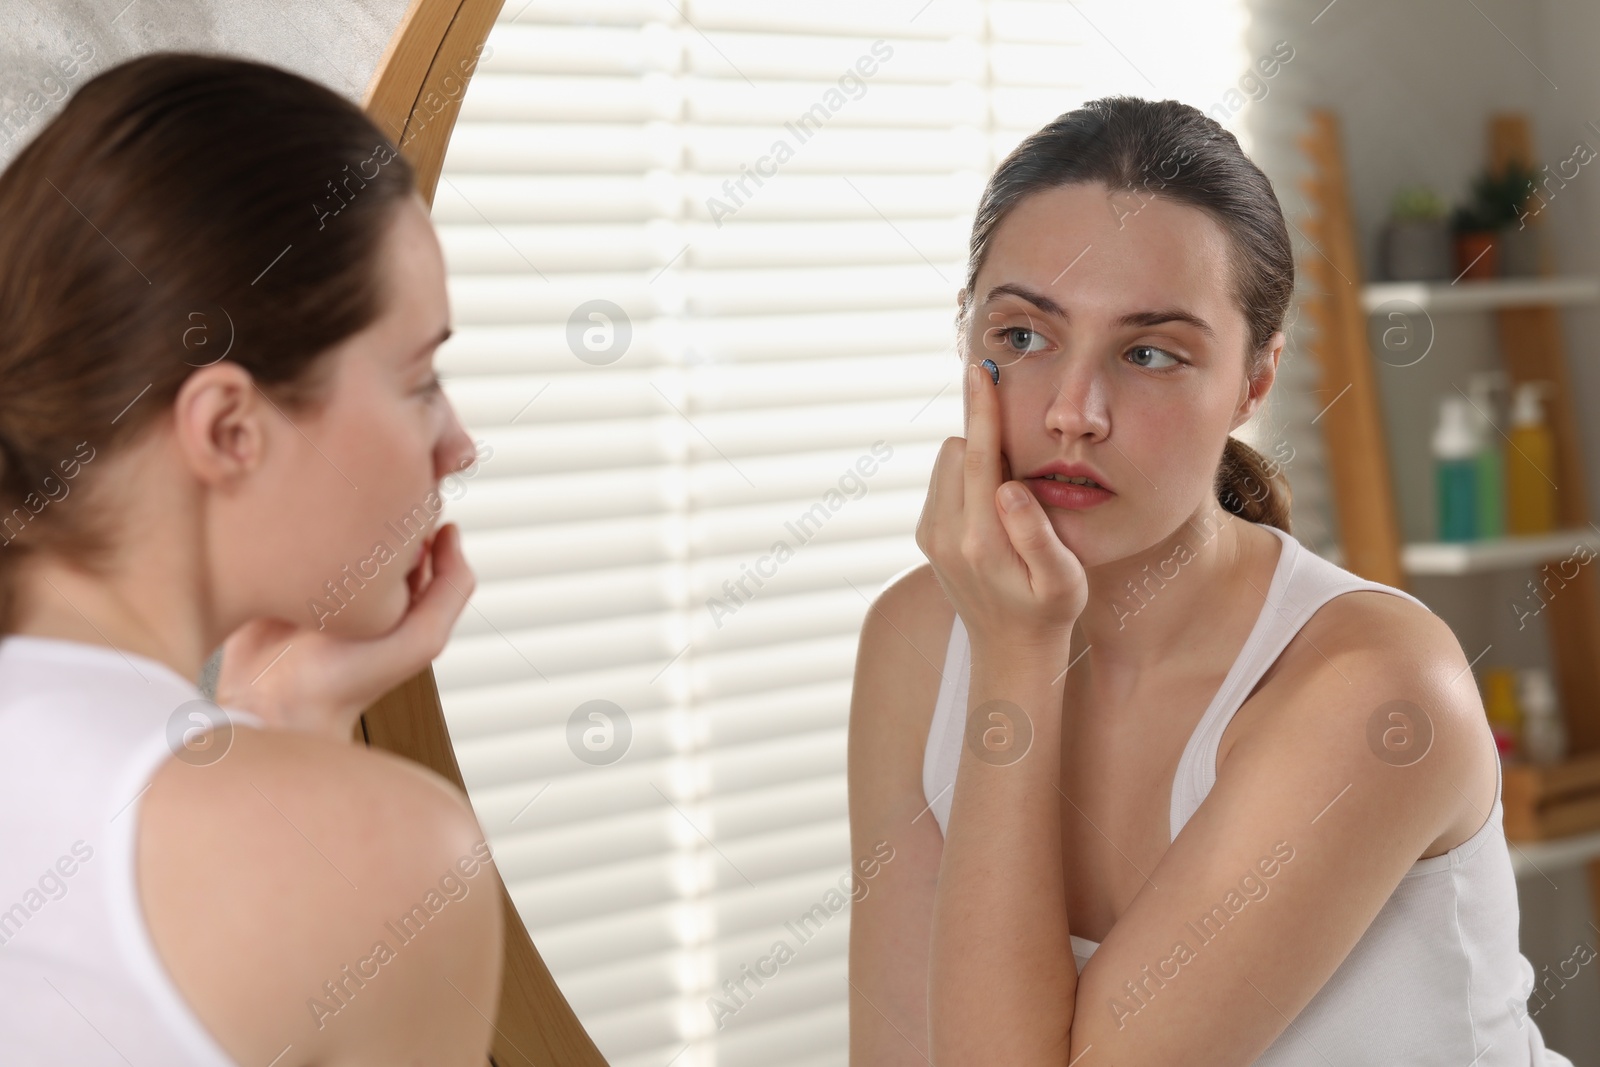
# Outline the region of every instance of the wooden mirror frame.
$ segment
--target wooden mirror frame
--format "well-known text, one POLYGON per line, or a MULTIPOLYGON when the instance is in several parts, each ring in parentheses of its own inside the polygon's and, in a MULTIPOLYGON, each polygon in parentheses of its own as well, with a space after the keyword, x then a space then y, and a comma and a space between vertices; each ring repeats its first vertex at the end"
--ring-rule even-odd
MULTIPOLYGON (((418 190, 431 207, 448 144, 471 73, 504 0, 413 0, 381 57, 365 95, 364 109, 415 168, 418 190)), ((497 870, 504 911, 504 973, 489 1063, 494 1067, 609 1067, 583 1027, 539 955, 497 870)), ((431 665, 381 697, 359 717, 364 743, 392 751, 431 769, 466 791, 443 714, 431 665)))

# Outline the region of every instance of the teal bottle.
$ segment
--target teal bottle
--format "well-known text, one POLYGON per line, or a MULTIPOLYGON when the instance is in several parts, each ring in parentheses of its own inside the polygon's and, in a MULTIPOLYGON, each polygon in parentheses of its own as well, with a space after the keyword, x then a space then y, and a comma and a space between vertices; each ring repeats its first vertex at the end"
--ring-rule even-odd
POLYGON ((1484 538, 1499 537, 1503 535, 1503 465, 1500 450, 1494 443, 1488 442, 1478 453, 1475 463, 1476 527, 1477 536, 1484 538))
POLYGON ((1438 536, 1441 541, 1462 542, 1474 540, 1477 532, 1479 464, 1473 459, 1440 460, 1437 465, 1438 493, 1438 536))
POLYGON ((1480 441, 1474 430, 1472 408, 1465 396, 1445 396, 1440 399, 1440 419, 1432 440, 1436 482, 1437 536, 1440 541, 1454 542, 1471 541, 1477 536, 1480 441))
POLYGON ((1503 371, 1472 374, 1469 380, 1472 420, 1479 447, 1476 456, 1476 533, 1479 538, 1496 538, 1504 535, 1504 464, 1493 391, 1505 378, 1503 371))

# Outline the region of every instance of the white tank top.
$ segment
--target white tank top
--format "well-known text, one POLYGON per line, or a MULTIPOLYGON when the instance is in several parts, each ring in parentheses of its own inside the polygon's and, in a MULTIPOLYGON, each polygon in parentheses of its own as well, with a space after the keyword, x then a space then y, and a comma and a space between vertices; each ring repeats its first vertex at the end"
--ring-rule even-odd
MULTIPOLYGON (((211 758, 198 731, 219 711, 205 700, 198 687, 165 664, 143 655, 75 641, 11 634, 0 639, 0 1063, 13 1067, 71 1064, 75 1067, 237 1067, 176 988, 152 941, 139 902, 135 851, 140 802, 153 773, 178 750, 196 762, 211 758)), ((244 711, 221 709, 233 724, 264 727, 260 719, 244 711)), ((212 731, 210 741, 219 748, 227 731, 212 731)))
MULTIPOLYGON (((1483 1067, 1574 1067, 1569 1059, 1547 1048, 1526 1007, 1534 982, 1534 967, 1519 951, 1519 913, 1515 880, 1503 831, 1499 783, 1488 820, 1468 839, 1443 855, 1417 860, 1338 969, 1253 1067, 1369 1067, 1374 1064, 1432 1064, 1483 1067)), ((1307 619, 1328 600, 1347 591, 1377 590, 1422 603, 1403 590, 1364 579, 1303 548, 1291 534, 1261 523, 1281 539, 1282 547, 1266 601, 1240 653, 1186 745, 1175 774, 1170 803, 1170 829, 1173 840, 1213 787, 1219 740, 1233 714, 1307 619)), ((943 834, 950 812, 968 702, 970 647, 962 620, 956 615, 924 758, 924 796, 943 834)), ((1072 947, 1080 973, 1099 943, 1071 934, 1072 947)))

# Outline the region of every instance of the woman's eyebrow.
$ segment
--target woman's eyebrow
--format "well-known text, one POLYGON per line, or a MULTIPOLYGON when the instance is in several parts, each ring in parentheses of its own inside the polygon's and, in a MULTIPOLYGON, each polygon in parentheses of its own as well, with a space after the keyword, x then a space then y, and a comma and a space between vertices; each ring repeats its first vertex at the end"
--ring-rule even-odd
POLYGON ((1201 332, 1209 340, 1214 342, 1216 338, 1215 331, 1205 320, 1180 308, 1169 307, 1128 313, 1116 320, 1116 325, 1141 326, 1153 326, 1171 322, 1181 322, 1192 326, 1201 332))
MULTIPOLYGON (((1195 327, 1211 341, 1216 339, 1215 331, 1205 320, 1176 306, 1126 313, 1114 321, 1116 326, 1152 326, 1170 322, 1183 322, 1195 327)), ((1000 295, 1011 295, 1030 302, 1047 314, 1057 317, 1070 324, 1070 316, 1066 309, 1049 296, 1015 283, 1002 283, 990 289, 983 303, 988 304, 1000 295)))
POLYGON ((445 327, 439 335, 425 343, 408 357, 407 363, 417 361, 437 347, 441 345, 452 336, 453 330, 449 327, 445 327))

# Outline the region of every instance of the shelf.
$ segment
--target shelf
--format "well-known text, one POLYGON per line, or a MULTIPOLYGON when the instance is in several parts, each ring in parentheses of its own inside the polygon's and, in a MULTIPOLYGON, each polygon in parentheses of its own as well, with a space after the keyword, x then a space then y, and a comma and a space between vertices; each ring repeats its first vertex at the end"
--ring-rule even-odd
POLYGON ((1425 311, 1468 311, 1514 306, 1594 303, 1600 300, 1600 278, 1589 276, 1557 276, 1479 280, 1414 282, 1410 281, 1371 283, 1362 287, 1362 307, 1369 316, 1389 301, 1403 301, 1425 311))
POLYGON ((1543 874, 1548 871, 1572 868, 1600 857, 1600 830, 1560 839, 1532 842, 1520 842, 1508 840, 1513 871, 1517 878, 1543 874))
POLYGON ((1434 542, 1405 544, 1402 549, 1402 566, 1407 573, 1418 575, 1459 575, 1534 565, 1564 559, 1574 553, 1580 544, 1600 555, 1600 532, 1591 526, 1562 530, 1540 535, 1513 536, 1469 542, 1434 542))
POLYGON ((1502 828, 1507 841, 1513 844, 1513 865, 1519 874, 1535 867, 1569 865, 1600 856, 1600 752, 1574 754, 1558 764, 1541 766, 1518 762, 1502 765, 1502 828))
MULTIPOLYGON (((1416 542, 1403 545, 1401 552, 1402 567, 1406 574, 1424 576, 1451 576, 1510 569, 1563 560, 1574 553, 1581 543, 1600 556, 1600 530, 1589 526, 1556 531, 1540 535, 1512 536, 1468 542, 1416 542)), ((1332 562, 1344 567, 1343 554, 1337 547, 1330 547, 1323 555, 1332 562)))

